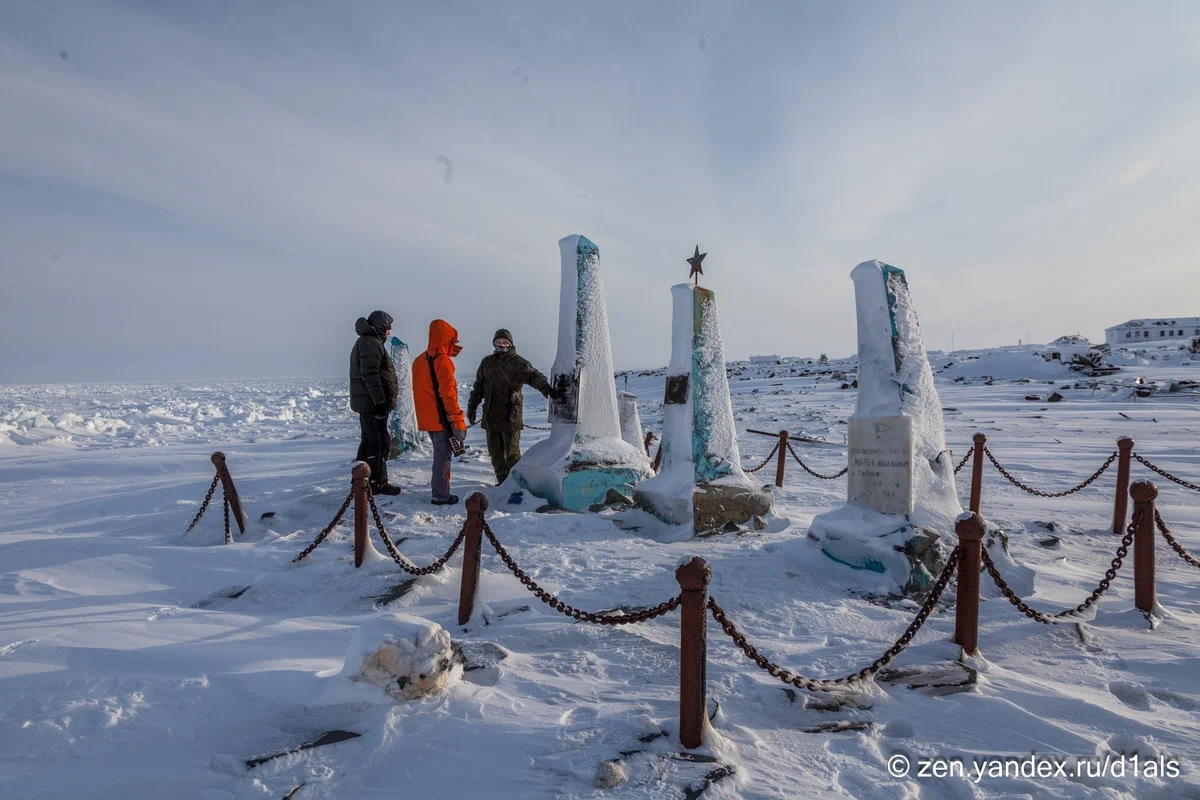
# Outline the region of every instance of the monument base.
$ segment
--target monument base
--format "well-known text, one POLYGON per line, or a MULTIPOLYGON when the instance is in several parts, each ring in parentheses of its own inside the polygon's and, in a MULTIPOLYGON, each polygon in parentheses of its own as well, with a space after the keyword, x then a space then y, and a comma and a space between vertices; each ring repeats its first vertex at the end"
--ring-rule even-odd
POLYGON ((930 529, 914 527, 904 515, 882 514, 862 506, 849 504, 842 508, 814 518, 808 533, 809 538, 817 542, 823 554, 832 560, 850 567, 882 574, 893 582, 897 591, 907 596, 919 596, 928 591, 944 568, 949 551, 938 533, 930 529))
POLYGON ((720 532, 732 524, 736 526, 751 524, 756 528, 761 527, 755 520, 770 515, 773 497, 769 489, 760 488, 746 482, 684 484, 678 487, 662 485, 662 476, 658 476, 651 488, 640 487, 634 491, 634 503, 636 507, 648 512, 669 525, 690 525, 696 534, 720 532))
POLYGON ((761 520, 770 513, 773 497, 769 489, 744 487, 740 485, 699 484, 693 494, 693 525, 696 533, 726 530, 731 523, 737 527, 749 523, 761 529, 761 520))

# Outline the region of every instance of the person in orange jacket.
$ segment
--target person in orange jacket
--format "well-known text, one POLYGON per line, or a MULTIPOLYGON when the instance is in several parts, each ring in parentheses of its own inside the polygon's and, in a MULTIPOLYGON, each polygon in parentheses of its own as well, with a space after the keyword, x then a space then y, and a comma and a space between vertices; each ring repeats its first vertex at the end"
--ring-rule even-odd
POLYGON ((436 505, 455 505, 460 499, 450 491, 452 445, 450 439, 452 434, 461 444, 466 438, 466 421, 458 400, 455 367, 451 359, 461 353, 456 329, 444 320, 436 319, 430 323, 428 350, 413 360, 413 389, 418 427, 422 431, 428 432, 434 448, 433 470, 431 483, 432 503, 436 505))

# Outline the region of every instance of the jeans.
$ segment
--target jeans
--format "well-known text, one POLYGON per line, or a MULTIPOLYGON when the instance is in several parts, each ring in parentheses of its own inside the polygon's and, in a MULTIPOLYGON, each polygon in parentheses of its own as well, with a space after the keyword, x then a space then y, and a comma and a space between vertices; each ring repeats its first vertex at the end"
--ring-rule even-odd
MULTIPOLYGON (((431 484, 432 499, 443 500, 450 496, 451 467, 452 451, 449 436, 444 430, 428 431, 434 451, 431 484)), ((456 436, 460 441, 464 441, 466 436, 466 430, 456 430, 456 436)))

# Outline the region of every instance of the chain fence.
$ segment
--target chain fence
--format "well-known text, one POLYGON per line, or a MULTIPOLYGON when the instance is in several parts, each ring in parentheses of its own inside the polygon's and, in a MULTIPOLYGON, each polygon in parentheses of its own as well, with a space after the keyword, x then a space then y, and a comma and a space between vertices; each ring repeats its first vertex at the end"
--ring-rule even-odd
POLYGON ((1115 462, 1119 455, 1118 451, 1114 451, 1096 472, 1079 484, 1067 490, 1059 492, 1044 492, 1033 488, 1023 483, 1016 478, 998 462, 987 446, 982 449, 996 469, 1010 482, 1026 492, 1044 498, 1055 498, 1064 497, 1078 492, 1087 487, 1096 480, 1115 462))
POLYGON ((788 443, 787 447, 793 458, 806 472, 816 478, 824 480, 832 480, 840 477, 844 475, 848 472, 848 466, 836 473, 831 475, 825 475, 817 472, 810 468, 798 455, 790 443, 788 443))
POLYGON ((464 541, 466 533, 466 528, 465 524, 442 557, 426 567, 417 567, 399 552, 386 530, 373 493, 368 489, 368 497, 371 510, 380 536, 391 557, 400 569, 409 574, 416 576, 422 576, 436 573, 442 569, 464 541))
POLYGON ((1200 492, 1200 486, 1186 481, 1171 474, 1141 456, 1137 453, 1133 452, 1132 457, 1139 462, 1154 472, 1171 481, 1190 490, 1200 492))
POLYGON ((736 627, 722 608, 711 595, 708 600, 707 607, 725 632, 750 660, 769 674, 785 683, 807 690, 828 692, 855 686, 876 675, 907 647, 933 611, 957 567, 960 555, 960 548, 956 546, 949 557, 945 567, 933 586, 917 615, 904 632, 888 650, 871 664, 855 673, 834 679, 822 679, 806 677, 780 667, 761 654, 736 627))
POLYGON ((1159 531, 1167 542, 1178 555, 1189 564, 1200 569, 1200 560, 1187 551, 1172 535, 1156 508, 1155 515, 1155 521, 1159 531))
POLYGON ((1072 618, 1082 613, 1092 606, 1108 589, 1122 566, 1138 527, 1141 512, 1136 512, 1133 517, 1111 563, 1104 576, 1088 598, 1074 608, 1049 615, 1031 607, 1015 593, 999 573, 986 548, 982 548, 982 559, 984 568, 1007 599, 1028 617, 1045 624, 1057 624, 1063 622, 1076 622, 1072 618))
POLYGON ((353 499, 353 486, 346 498, 330 523, 322 530, 313 543, 303 550, 297 557, 292 560, 292 563, 297 563, 313 552, 329 535, 342 519, 350 505, 353 499))
POLYGON ((214 494, 217 486, 220 481, 219 472, 214 478, 199 509, 185 533, 190 532, 199 522, 206 512, 214 494))
POLYGON ((659 617, 677 608, 681 601, 681 596, 677 595, 654 607, 627 614, 601 614, 580 610, 567 604, 542 588, 522 570, 505 548, 485 521, 483 525, 484 534, 507 567, 521 583, 543 602, 563 614, 577 620, 606 625, 617 625, 638 623, 659 617))
POLYGON ((233 542, 230 523, 230 503, 227 495, 223 494, 224 528, 225 544, 230 544, 233 542))
POLYGON ((772 460, 778 451, 780 446, 778 441, 773 448, 761 464, 753 468, 742 467, 744 472, 753 474, 758 472, 765 468, 772 460))
POLYGON ((957 475, 972 459, 974 452, 974 448, 972 447, 954 469, 954 474, 957 475))

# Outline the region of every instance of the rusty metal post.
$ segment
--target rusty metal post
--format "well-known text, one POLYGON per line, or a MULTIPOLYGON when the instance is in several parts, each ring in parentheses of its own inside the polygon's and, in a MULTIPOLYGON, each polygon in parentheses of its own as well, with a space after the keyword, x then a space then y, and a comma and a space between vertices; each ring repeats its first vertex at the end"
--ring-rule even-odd
POLYGON ((1113 518, 1113 533, 1120 536, 1124 535, 1127 522, 1127 508, 1132 449, 1135 441, 1129 437, 1121 437, 1117 440, 1118 456, 1118 466, 1113 518))
POLYGON ((972 478, 969 508, 970 512, 979 513, 981 500, 981 490, 984 454, 983 450, 986 442, 986 436, 981 433, 976 433, 973 438, 974 446, 972 469, 972 478))
POLYGON ((660 470, 663 453, 663 441, 660 437, 658 448, 652 464, 653 471, 657 474, 660 470))
POLYGON ((688 563, 678 567, 675 574, 681 588, 680 655, 680 716, 679 733, 682 746, 692 750, 702 745, 703 726, 706 713, 706 650, 707 612, 707 588, 713 572, 704 559, 694 556, 688 563))
POLYGON ((465 524, 465 532, 458 618, 458 625, 464 625, 469 620, 475 604, 480 570, 484 519, 484 514, 488 506, 488 499, 481 493, 475 492, 466 500, 467 518, 465 524))
POLYGON ((362 565, 368 538, 369 500, 369 489, 368 482, 371 471, 369 465, 365 462, 359 462, 352 468, 354 504, 354 559, 356 569, 362 565))
POLYGON ((644 449, 647 455, 650 456, 650 451, 651 445, 656 435, 651 431, 647 431, 644 438, 644 449))
POLYGON ((974 655, 977 648, 980 577, 982 542, 985 531, 985 523, 978 514, 973 512, 968 515, 964 514, 956 521, 955 530, 958 537, 960 551, 957 569, 958 574, 954 642, 960 645, 966 654, 974 655))
POLYGON ((788 445, 789 433, 787 430, 780 430, 779 437, 778 454, 775 485, 781 489, 783 486, 786 462, 785 459, 788 445))
POLYGON ((239 533, 245 535, 246 516, 241 504, 240 499, 226 464, 226 456, 222 451, 212 453, 211 460, 215 467, 221 482, 225 496, 228 501, 239 529, 239 533))
POLYGON ((1138 609, 1146 613, 1151 613, 1156 605, 1154 550, 1156 528, 1155 503, 1158 491, 1154 483, 1147 480, 1140 480, 1133 483, 1129 490, 1134 502, 1134 519, 1139 521, 1133 542, 1134 560, 1135 604, 1138 609))

